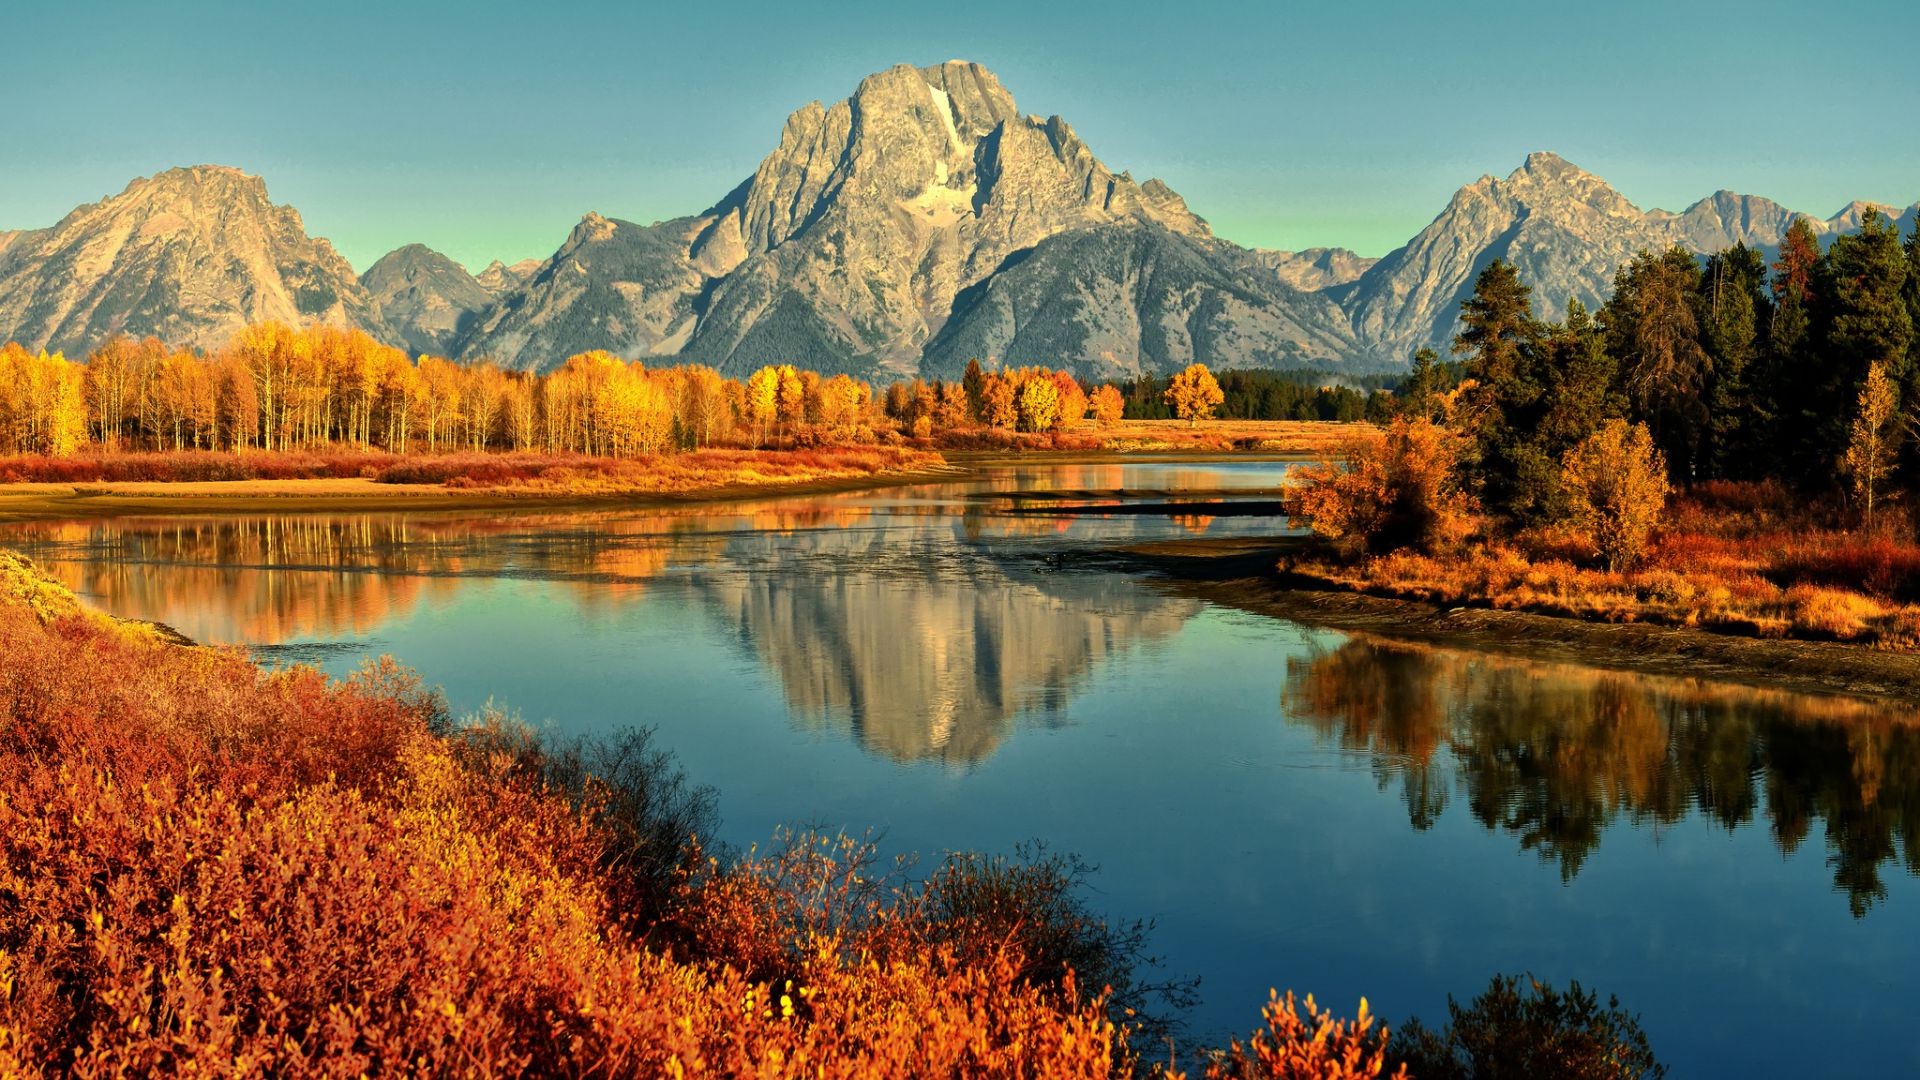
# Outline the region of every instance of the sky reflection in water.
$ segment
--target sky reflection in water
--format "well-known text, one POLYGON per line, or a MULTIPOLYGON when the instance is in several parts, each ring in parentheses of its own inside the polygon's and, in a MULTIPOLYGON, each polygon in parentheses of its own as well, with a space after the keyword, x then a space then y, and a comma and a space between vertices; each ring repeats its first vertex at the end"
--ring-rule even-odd
POLYGON ((1279 523, 1261 517, 1053 512, 1111 500, 1267 496, 1283 465, 1240 463, 1009 467, 979 482, 703 508, 500 517, 413 514, 135 519, 7 526, 7 539, 106 609, 341 672, 385 651, 418 669, 463 711, 494 699, 563 736, 652 723, 696 778, 719 788, 726 840, 752 843, 786 820, 882 830, 894 850, 1006 849, 1035 836, 1101 864, 1096 902, 1117 914, 1157 916, 1172 969, 1204 975, 1200 1031, 1249 1028, 1270 984, 1348 1004, 1364 993, 1384 1016, 1443 1015, 1445 993, 1473 993, 1497 970, 1583 980, 1637 1008, 1675 1074, 1818 1075, 1920 1063, 1899 1025, 1920 999, 1913 942, 1920 939, 1920 732, 1904 709, 1403 645, 1310 629, 1181 598, 1114 571, 1102 550, 1129 540, 1270 533, 1279 523))

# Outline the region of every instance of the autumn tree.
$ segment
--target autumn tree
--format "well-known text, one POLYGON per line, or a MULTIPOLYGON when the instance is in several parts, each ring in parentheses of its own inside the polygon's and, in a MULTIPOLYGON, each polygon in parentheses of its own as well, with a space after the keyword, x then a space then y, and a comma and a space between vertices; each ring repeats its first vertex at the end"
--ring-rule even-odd
POLYGON ((769 366, 757 369, 747 380, 745 395, 749 421, 754 428, 756 444, 764 444, 768 432, 778 416, 779 400, 780 374, 777 368, 769 366))
POLYGON ((1465 436, 1420 417, 1394 417, 1385 431, 1364 431, 1351 437, 1331 460, 1293 469, 1287 480, 1290 522, 1295 527, 1307 527, 1351 554, 1380 553, 1408 547, 1435 553, 1457 547, 1472 531, 1479 506, 1465 488, 1462 465, 1469 444, 1465 436))
POLYGON ((1883 360, 1871 364, 1859 392, 1856 414, 1850 426, 1850 438, 1844 458, 1844 470, 1852 479, 1853 489, 1862 506, 1865 525, 1870 533, 1873 528, 1877 492, 1893 471, 1900 433, 1897 425, 1898 391, 1883 360))
POLYGON ((1035 370, 1021 373, 1018 379, 1019 390, 1015 401, 1019 429, 1031 432, 1050 431, 1059 420, 1061 409, 1059 389, 1049 374, 1035 370))
POLYGON ((1119 422, 1123 416, 1125 403, 1123 397, 1117 388, 1109 384, 1104 384, 1094 390, 1089 399, 1091 414, 1096 422, 1103 427, 1109 427, 1119 422))
POLYGON ((1562 486, 1570 498, 1577 527, 1590 538, 1612 571, 1622 570, 1639 560, 1664 508, 1669 490, 1666 465, 1645 424, 1617 418, 1608 421, 1563 458, 1562 486))
POLYGON ((994 372, 983 374, 980 419, 991 427, 1004 429, 1013 427, 1018 419, 1016 404, 1017 387, 1005 374, 994 372))
POLYGON ((1176 416, 1194 426, 1201 420, 1211 418, 1216 407, 1224 401, 1224 395, 1216 379, 1205 365, 1197 362, 1171 377, 1164 393, 1165 400, 1174 410, 1176 416))

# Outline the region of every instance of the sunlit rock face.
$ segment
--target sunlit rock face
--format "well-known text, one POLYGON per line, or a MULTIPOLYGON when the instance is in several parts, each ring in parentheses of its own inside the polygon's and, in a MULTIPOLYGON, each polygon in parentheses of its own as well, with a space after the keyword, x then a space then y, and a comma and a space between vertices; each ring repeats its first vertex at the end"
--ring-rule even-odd
POLYGON ((356 327, 386 336, 377 306, 348 265, 325 240, 308 236, 297 210, 270 202, 262 179, 228 167, 198 166, 171 170, 133 181, 122 193, 78 208, 49 229, 0 236, 0 340, 81 357, 114 335, 156 336, 174 347, 211 348, 225 343, 240 325, 270 320, 356 327))
POLYGON ((480 318, 457 351, 538 367, 585 347, 700 361, 736 374, 768 361, 897 374, 957 372, 975 352, 990 361, 1078 363, 1120 371, 1164 368, 1199 358, 1228 366, 1309 356, 1333 357, 1350 343, 1338 309, 1293 290, 1272 273, 1248 274, 1247 252, 1218 240, 1175 192, 1155 179, 1142 183, 1101 163, 1063 118, 1025 115, 993 74, 976 64, 954 61, 921 69, 903 65, 867 77, 845 101, 807 104, 787 118, 777 147, 748 180, 702 215, 646 226, 588 216, 557 254, 480 318), (1067 263, 1081 271, 1075 282, 1059 280, 1067 263), (981 291, 989 281, 1001 282, 987 303, 981 291), (1024 277, 1005 274, 1031 260, 1024 277))
MULTIPOLYGON (((359 279, 381 311, 388 337, 414 354, 444 355, 475 314, 490 303, 495 293, 450 258, 423 245, 411 244, 391 252, 370 266, 359 279)), ((508 272, 496 262, 490 269, 503 282, 508 272)))
POLYGON ((983 553, 955 558, 951 544, 880 542, 880 533, 839 530, 789 538, 782 543, 778 571, 721 573, 700 580, 699 587, 715 614, 737 628, 738 638, 776 674, 795 716, 809 723, 848 730, 864 749, 902 761, 930 759, 963 765, 987 758, 1018 722, 1062 723, 1073 697, 1106 658, 1167 639, 1201 608, 1197 602, 1159 597, 1111 575, 1050 574, 1030 564, 999 562, 983 553))
MULTIPOLYGON (((1796 213, 1764 198, 1720 191, 1678 212, 1639 209, 1604 180, 1551 153, 1539 151, 1503 179, 1487 175, 1459 189, 1435 220, 1408 242, 1348 282, 1323 288, 1347 310, 1357 347, 1381 359, 1404 361, 1420 346, 1434 347, 1444 355, 1456 330, 1459 310, 1481 270, 1497 257, 1511 263, 1533 291, 1534 313, 1546 319, 1562 318, 1571 299, 1594 311, 1611 292, 1614 275, 1638 252, 1679 246, 1702 256, 1742 243, 1769 252, 1778 245, 1796 213)), ((1807 219, 1822 240, 1857 230, 1869 204, 1854 203, 1829 219, 1807 219)), ((1878 208, 1909 227, 1918 208, 1878 208)))

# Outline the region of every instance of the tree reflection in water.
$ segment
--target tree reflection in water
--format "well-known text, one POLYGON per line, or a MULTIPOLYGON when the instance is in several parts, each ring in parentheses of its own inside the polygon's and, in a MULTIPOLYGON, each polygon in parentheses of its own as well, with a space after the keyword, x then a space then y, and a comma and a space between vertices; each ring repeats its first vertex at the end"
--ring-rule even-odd
POLYGON ((1281 712, 1343 748, 1367 753, 1383 790, 1397 783, 1413 828, 1427 830, 1458 797, 1475 819, 1558 865, 1563 879, 1572 880, 1612 822, 1671 824, 1696 811, 1732 830, 1766 818, 1778 848, 1792 854, 1821 823, 1835 882, 1858 917, 1887 894, 1881 874, 1892 864, 1920 875, 1920 729, 1912 710, 1866 702, 1437 649, 1361 637, 1288 664, 1281 712))

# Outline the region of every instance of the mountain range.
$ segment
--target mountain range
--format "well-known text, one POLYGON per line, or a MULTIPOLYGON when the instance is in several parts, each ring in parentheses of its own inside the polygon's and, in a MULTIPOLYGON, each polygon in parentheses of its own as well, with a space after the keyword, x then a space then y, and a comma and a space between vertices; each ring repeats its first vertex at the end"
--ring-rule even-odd
MULTIPOLYGON (((736 376, 769 361, 871 375, 953 377, 975 356, 991 363, 1064 365, 1093 380, 1164 371, 1198 360, 1216 367, 1384 366, 1451 339, 1459 304, 1486 263, 1504 257, 1535 287, 1536 311, 1557 317, 1571 298, 1596 307, 1618 267, 1639 250, 1678 244, 1704 255, 1740 242, 1770 250, 1797 214, 1765 198, 1720 191, 1680 211, 1641 210, 1599 178, 1550 153, 1535 153, 1505 178, 1485 176, 1459 189, 1438 216, 1405 245, 1376 260, 1339 248, 1263 252, 1224 241, 1165 183, 1109 169, 1062 118, 1023 114, 994 74, 977 64, 952 61, 926 68, 901 65, 867 77, 846 100, 797 109, 755 173, 701 214, 644 225, 587 213, 548 259, 491 265, 477 275, 422 244, 402 246, 357 275, 326 240, 310 236, 296 210, 272 203, 260 178, 218 165, 167 170, 72 212, 48 229, 0 232, 0 340, 82 355, 113 334, 155 335, 177 346, 217 347, 242 323, 271 319, 355 326, 406 350, 541 370, 589 348, 672 362, 701 361, 736 376)), ((1855 202, 1828 219, 1809 219, 1824 240, 1856 228, 1870 204, 1855 202)), ((1918 207, 1881 209, 1911 230, 1918 207)))

